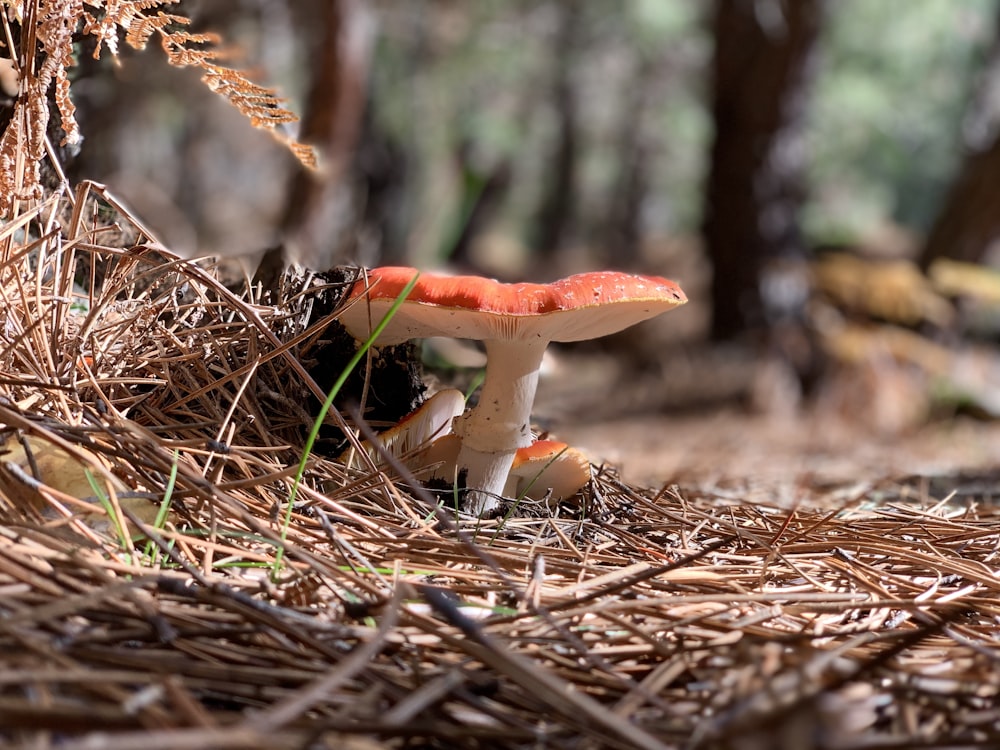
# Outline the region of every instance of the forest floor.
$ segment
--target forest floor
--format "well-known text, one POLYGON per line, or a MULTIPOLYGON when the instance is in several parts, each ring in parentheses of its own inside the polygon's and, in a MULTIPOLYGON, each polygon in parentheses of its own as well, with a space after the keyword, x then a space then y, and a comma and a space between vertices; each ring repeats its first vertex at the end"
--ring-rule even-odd
POLYGON ((961 417, 924 426, 902 435, 874 435, 865 425, 845 419, 833 421, 812 415, 789 418, 747 413, 734 406, 696 414, 633 416, 617 420, 559 425, 558 433, 563 439, 585 450, 596 461, 606 461, 619 467, 626 482, 655 487, 668 481, 705 490, 738 492, 740 497, 778 505, 800 502, 820 490, 837 494, 902 481, 912 484, 919 478, 980 483, 996 472, 1000 446, 1000 424, 961 417))
POLYGON ((295 408, 312 394, 302 363, 317 356, 306 313, 316 299, 290 281, 280 305, 248 304, 203 268, 146 246, 115 251, 54 234, 0 265, 0 288, 12 300, 0 424, 10 428, 6 458, 0 463, 0 745, 11 747, 548 747, 732 748, 998 746, 1000 679, 996 669, 998 510, 987 470, 1000 448, 1000 427, 966 420, 913 422, 909 406, 926 383, 886 358, 831 379, 816 407, 796 398, 779 372, 719 350, 698 353, 643 336, 663 360, 633 365, 619 352, 588 350, 579 360, 557 350, 539 391, 535 417, 541 426, 609 465, 596 467, 587 488, 560 503, 511 501, 501 516, 477 519, 390 466, 353 466, 304 447, 303 415, 295 408), (69 240, 113 271, 91 281, 90 306, 67 312, 69 240), (930 478, 977 470, 951 485, 930 478))
POLYGON ((919 490, 920 480, 933 480, 934 490, 955 486, 961 494, 989 492, 1000 472, 1000 422, 932 406, 931 381, 904 377, 890 366, 845 369, 825 380, 808 400, 787 393, 788 384, 774 385, 763 409, 752 393, 761 377, 782 381, 750 353, 700 347, 679 363, 678 357, 641 372, 632 370, 613 354, 554 351, 543 375, 534 411, 535 426, 584 451, 594 463, 614 466, 624 481, 639 487, 659 488, 668 483, 750 502, 787 507, 810 501, 828 505, 845 495, 896 484, 919 490))

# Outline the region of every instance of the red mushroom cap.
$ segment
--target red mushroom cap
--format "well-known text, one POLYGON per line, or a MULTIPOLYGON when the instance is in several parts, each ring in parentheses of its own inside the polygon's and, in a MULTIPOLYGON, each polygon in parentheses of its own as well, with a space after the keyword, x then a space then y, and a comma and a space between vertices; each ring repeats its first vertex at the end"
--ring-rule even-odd
MULTIPOLYGON (((532 337, 553 341, 574 341, 595 338, 616 332, 686 302, 686 295, 675 282, 661 277, 636 275, 611 271, 580 273, 552 283, 505 283, 482 277, 421 274, 415 286, 380 338, 382 344, 398 343, 413 338, 440 336, 485 340, 509 340, 532 337)), ((418 271, 408 267, 384 267, 368 271, 369 286, 358 283, 350 294, 348 302, 367 296, 371 310, 360 300, 342 313, 340 320, 354 336, 363 338, 371 320, 377 323, 418 271)))
POLYGON ((536 440, 529 446, 518 449, 513 461, 504 494, 516 497, 524 495, 532 499, 541 499, 551 490, 553 497, 559 499, 572 496, 589 482, 591 478, 589 459, 581 452, 562 442, 550 440, 536 440))

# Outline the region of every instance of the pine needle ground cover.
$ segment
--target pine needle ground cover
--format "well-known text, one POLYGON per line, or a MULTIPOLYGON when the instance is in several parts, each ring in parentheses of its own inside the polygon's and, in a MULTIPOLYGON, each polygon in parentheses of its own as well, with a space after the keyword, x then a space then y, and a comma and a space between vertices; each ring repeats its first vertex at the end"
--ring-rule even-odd
MULTIPOLYGON (((511 516, 483 521, 455 513, 450 496, 432 496, 410 474, 351 468, 315 452, 297 479, 310 422, 309 398, 326 396, 304 368, 335 311, 316 317, 311 302, 326 282, 290 273, 271 302, 230 292, 211 268, 179 259, 148 241, 126 213, 85 184, 72 197, 43 200, 0 231, 0 292, 5 312, 0 355, 0 744, 14 748, 733 747, 992 747, 1000 740, 997 556, 1000 522, 994 505, 916 494, 912 499, 878 503, 864 494, 792 511, 672 486, 651 489, 629 486, 603 466, 579 497, 556 506, 522 506, 511 516)), ((349 416, 334 409, 327 420, 351 433, 349 416)))

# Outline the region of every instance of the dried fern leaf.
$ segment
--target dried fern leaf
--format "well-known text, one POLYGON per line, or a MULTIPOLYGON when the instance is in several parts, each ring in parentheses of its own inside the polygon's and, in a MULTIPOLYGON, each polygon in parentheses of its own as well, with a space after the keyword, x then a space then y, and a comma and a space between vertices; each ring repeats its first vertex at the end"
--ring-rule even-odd
POLYGON ((65 69, 73 64, 73 34, 76 26, 75 19, 83 16, 83 0, 51 0, 43 4, 36 0, 30 4, 6 2, 15 18, 22 19, 21 48, 34 50, 41 46, 41 54, 31 59, 22 58, 17 63, 21 78, 19 94, 10 123, 0 139, 0 215, 9 215, 17 202, 36 199, 41 195, 40 164, 45 152, 45 138, 50 115, 48 99, 48 91, 55 81, 55 99, 65 135, 63 143, 77 143, 80 137, 74 108, 68 94, 69 85, 65 69))
POLYGON ((183 15, 164 12, 163 8, 176 4, 180 0, 0 0, 7 38, 12 37, 11 23, 20 23, 20 50, 38 51, 15 62, 21 78, 19 94, 10 123, 0 138, 0 215, 10 215, 18 201, 33 200, 41 195, 40 164, 45 155, 46 131, 50 118, 50 91, 60 118, 64 145, 75 144, 81 139, 71 95, 71 82, 67 71, 75 65, 74 48, 78 33, 95 39, 95 59, 104 48, 117 57, 121 32, 129 46, 141 50, 157 34, 171 66, 200 68, 203 82, 246 116, 252 126, 269 132, 305 166, 315 169, 317 157, 310 147, 293 139, 278 126, 297 120, 272 89, 253 83, 243 71, 221 64, 229 55, 215 34, 189 32, 190 20, 183 15))
POLYGON ((247 117, 253 127, 268 131, 275 139, 284 144, 303 165, 311 169, 316 168, 316 157, 311 147, 300 143, 279 130, 276 126, 297 121, 295 114, 282 106, 283 102, 273 89, 252 82, 243 71, 219 63, 230 55, 219 47, 220 40, 217 35, 208 33, 193 33, 184 28, 190 23, 187 18, 174 14, 159 13, 155 16, 148 16, 141 11, 131 15, 125 42, 138 49, 144 48, 153 34, 158 34, 169 63, 176 67, 194 67, 203 70, 202 80, 210 90, 220 95, 247 117))

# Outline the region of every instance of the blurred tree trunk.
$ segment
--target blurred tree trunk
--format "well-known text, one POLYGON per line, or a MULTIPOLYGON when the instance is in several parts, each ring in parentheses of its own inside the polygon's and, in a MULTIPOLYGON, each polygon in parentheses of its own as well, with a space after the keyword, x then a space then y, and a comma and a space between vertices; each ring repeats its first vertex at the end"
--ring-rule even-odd
POLYGON ((1000 106, 996 92, 1000 90, 1000 5, 999 3, 994 40, 982 70, 976 93, 970 105, 965 124, 966 155, 935 219, 921 253, 920 264, 927 269, 937 258, 948 258, 969 262, 980 262, 992 244, 1000 239, 1000 106))
POLYGON ((651 57, 636 51, 638 59, 628 92, 624 96, 625 105, 621 114, 620 128, 616 141, 616 150, 618 171, 607 214, 604 218, 602 252, 606 262, 622 269, 636 269, 639 264, 643 230, 642 223, 642 208, 649 189, 650 145, 644 124, 650 100, 650 84, 656 68, 651 57))
MULTIPOLYGON (((406 260, 406 220, 404 208, 410 179, 413 155, 380 122, 375 113, 375 94, 369 96, 354 161, 353 172, 362 196, 363 205, 359 220, 360 244, 377 249, 378 262, 388 265, 403 265, 406 260)), ((364 261, 369 262, 370 258, 365 256, 364 261)))
POLYGON ((921 265, 926 268, 938 258, 948 258, 969 262, 979 262, 993 243, 1000 238, 1000 141, 1000 133, 988 148, 967 155, 956 179, 952 184, 941 211, 931 229, 921 255, 921 265))
POLYGON ((552 176, 542 197, 536 221, 534 248, 538 257, 551 261, 568 239, 575 211, 579 150, 577 96, 573 82, 573 76, 582 28, 582 10, 579 0, 565 0, 560 3, 560 27, 552 50, 555 75, 553 86, 553 105, 558 120, 557 125, 558 131, 555 149, 549 160, 552 166, 549 172, 552 176))
MULTIPOLYGON (((326 269, 356 251, 352 235, 360 212, 352 199, 351 170, 359 144, 367 104, 369 71, 373 52, 374 20, 362 0, 300 0, 296 4, 297 22, 305 41, 314 52, 314 66, 301 123, 300 140, 317 148, 320 158, 320 168, 314 172, 298 167, 289 186, 282 225, 284 253, 316 269, 326 269)), ((257 277, 266 287, 280 249, 268 252, 257 277)))
POLYGON ((806 253, 799 223, 799 213, 805 197, 804 156, 801 141, 807 95, 811 83, 815 47, 824 17, 825 0, 717 0, 712 21, 715 41, 712 100, 715 131, 706 190, 703 228, 707 250, 714 269, 712 288, 712 336, 718 340, 729 339, 765 323, 766 303, 761 290, 761 272, 771 259, 804 257, 806 253))
POLYGON ((461 214, 458 219, 459 224, 449 260, 455 268, 471 272, 478 271, 472 252, 474 242, 488 227, 501 210, 512 181, 512 163, 509 157, 500 158, 495 164, 480 167, 475 157, 473 144, 466 139, 458 144, 456 158, 463 180, 461 206, 461 214))

